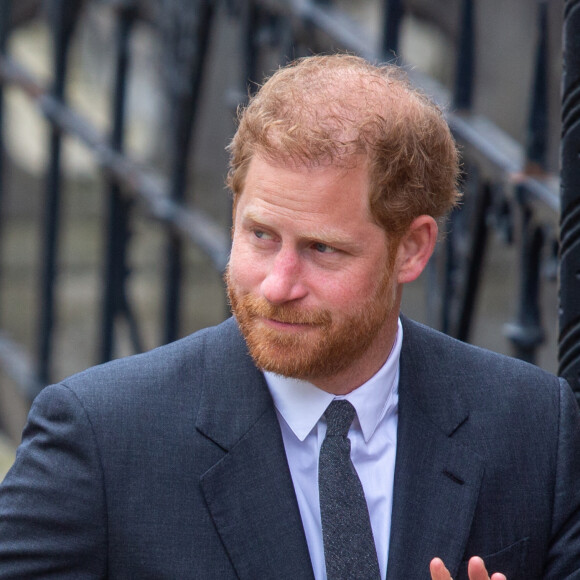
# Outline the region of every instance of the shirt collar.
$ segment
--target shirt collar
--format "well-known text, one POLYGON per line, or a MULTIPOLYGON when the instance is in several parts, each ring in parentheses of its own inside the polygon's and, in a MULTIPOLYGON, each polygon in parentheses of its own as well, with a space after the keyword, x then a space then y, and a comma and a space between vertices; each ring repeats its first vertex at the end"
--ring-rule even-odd
POLYGON ((402 325, 399 318, 396 339, 388 359, 378 372, 365 383, 345 396, 336 396, 320 389, 307 381, 286 377, 265 371, 264 375, 276 408, 299 440, 303 441, 315 426, 333 399, 346 399, 355 407, 365 442, 369 441, 383 417, 397 408, 398 396, 399 361, 403 335, 402 325))

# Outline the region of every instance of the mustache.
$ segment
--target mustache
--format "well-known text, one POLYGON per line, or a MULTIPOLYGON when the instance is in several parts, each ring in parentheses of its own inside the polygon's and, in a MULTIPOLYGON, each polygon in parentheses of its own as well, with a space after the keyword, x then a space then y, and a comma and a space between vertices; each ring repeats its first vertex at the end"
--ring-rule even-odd
POLYGON ((317 326, 329 326, 331 322, 331 314, 325 310, 308 310, 298 309, 294 306, 284 305, 276 305, 268 302, 263 298, 246 295, 239 298, 242 307, 250 318, 267 318, 278 322, 292 324, 301 324, 317 326))
POLYGON ((302 324, 315 326, 328 327, 331 325, 332 319, 331 313, 325 309, 309 310, 300 309, 295 306, 287 305, 280 305, 272 304, 262 297, 239 293, 234 287, 231 280, 229 263, 223 276, 226 287, 230 305, 234 314, 239 318, 247 317, 249 319, 265 318, 288 324, 302 324))

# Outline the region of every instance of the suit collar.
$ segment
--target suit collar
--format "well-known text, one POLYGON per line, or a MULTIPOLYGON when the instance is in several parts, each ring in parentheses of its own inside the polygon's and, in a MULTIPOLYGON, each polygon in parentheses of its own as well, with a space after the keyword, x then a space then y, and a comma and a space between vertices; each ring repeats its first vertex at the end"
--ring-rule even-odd
POLYGON ((401 354, 400 373, 400 383, 404 383, 404 397, 412 400, 426 418, 433 423, 447 436, 451 436, 469 418, 469 407, 462 397, 462 390, 453 388, 451 381, 462 372, 458 367, 459 362, 454 358, 452 353, 458 342, 429 328, 401 316, 404 332, 404 341, 401 354))
POLYGON ((485 465, 481 458, 454 438, 469 421, 469 411, 455 386, 457 371, 453 366, 457 363, 449 353, 454 343, 434 332, 403 318, 404 340, 401 362, 398 439, 388 574, 388 579, 428 577, 428 564, 435 555, 442 558, 454 577, 463 556, 476 505, 485 465))
POLYGON ((241 579, 278 578, 313 580, 313 573, 301 519, 278 422, 270 395, 261 372, 254 366, 234 320, 230 319, 219 327, 218 332, 209 332, 205 344, 205 369, 200 381, 203 387, 196 427, 199 432, 219 446, 222 452, 217 461, 199 480, 212 520, 237 573, 241 579))
POLYGON ((272 402, 262 374, 254 365, 234 319, 231 318, 218 327, 218 332, 208 333, 204 346, 204 373, 200 380, 202 390, 196 426, 199 431, 228 452, 253 426, 260 417, 272 408, 272 402))

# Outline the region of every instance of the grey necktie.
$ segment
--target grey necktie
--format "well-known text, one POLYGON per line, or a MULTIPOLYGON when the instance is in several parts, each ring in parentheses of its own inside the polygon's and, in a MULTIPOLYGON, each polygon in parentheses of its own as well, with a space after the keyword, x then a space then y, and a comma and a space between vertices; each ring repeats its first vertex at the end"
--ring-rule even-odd
POLYGON ((325 411, 327 423, 327 433, 321 447, 319 462, 319 490, 322 528, 327 575, 329 580, 373 580, 381 578, 368 510, 362 486, 350 457, 350 441, 347 436, 348 431, 356 413, 354 408, 347 400, 334 400, 325 411))

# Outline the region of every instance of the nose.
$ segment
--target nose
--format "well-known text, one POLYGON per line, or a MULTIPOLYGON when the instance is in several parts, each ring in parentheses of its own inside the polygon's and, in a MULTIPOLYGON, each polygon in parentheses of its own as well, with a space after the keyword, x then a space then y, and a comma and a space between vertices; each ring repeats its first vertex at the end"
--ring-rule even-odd
POLYGON ((300 257, 296 251, 282 248, 278 253, 274 259, 268 272, 261 285, 261 291, 263 296, 270 302, 274 304, 281 304, 301 299, 305 296, 307 292, 306 287, 302 279, 300 257))

